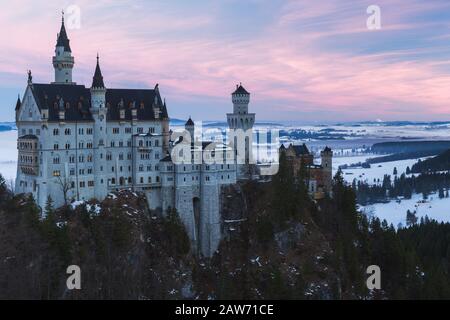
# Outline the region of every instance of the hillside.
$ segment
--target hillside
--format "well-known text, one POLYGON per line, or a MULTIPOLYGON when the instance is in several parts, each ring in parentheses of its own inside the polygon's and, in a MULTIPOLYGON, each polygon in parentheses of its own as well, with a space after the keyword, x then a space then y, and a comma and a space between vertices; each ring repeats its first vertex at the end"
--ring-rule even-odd
POLYGON ((343 299, 450 298, 449 279, 450 241, 446 236, 450 225, 426 221, 412 228, 398 231, 376 219, 371 221, 357 212, 354 191, 343 183, 342 176, 337 175, 334 182, 333 199, 325 199, 316 203, 308 198, 302 177, 294 178, 282 158, 280 170, 270 183, 245 182, 225 190, 223 196, 224 219, 229 219, 224 228, 225 237, 212 259, 197 258, 189 248, 187 236, 175 212, 170 213, 166 219, 149 211, 144 196, 127 191, 111 194, 102 202, 77 203, 55 210, 49 204, 46 208, 47 216, 42 218, 32 199, 24 195, 13 196, 0 179, 0 299, 343 299), (71 264, 80 265, 82 272, 82 291, 66 291, 66 267, 71 264), (378 264, 382 271, 382 290, 371 292, 365 286, 367 265, 378 264), (440 240, 437 248, 429 238, 440 240))
POLYGON ((440 171, 445 171, 450 170, 450 149, 432 158, 417 162, 417 163, 412 166, 411 171, 413 173, 433 172, 440 171))

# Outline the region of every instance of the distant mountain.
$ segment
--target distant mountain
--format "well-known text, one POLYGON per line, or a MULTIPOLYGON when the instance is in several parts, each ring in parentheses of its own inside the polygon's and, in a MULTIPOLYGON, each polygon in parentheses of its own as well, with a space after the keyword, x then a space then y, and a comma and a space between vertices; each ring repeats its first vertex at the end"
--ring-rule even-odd
POLYGON ((14 130, 18 129, 17 128, 14 122, 0 122, 0 132, 14 130))

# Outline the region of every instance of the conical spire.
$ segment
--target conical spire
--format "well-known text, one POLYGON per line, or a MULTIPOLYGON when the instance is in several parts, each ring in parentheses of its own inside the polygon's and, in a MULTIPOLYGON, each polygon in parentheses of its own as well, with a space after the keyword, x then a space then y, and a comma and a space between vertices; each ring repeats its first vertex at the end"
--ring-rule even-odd
POLYGON ((185 126, 194 126, 194 123, 192 119, 191 120, 191 116, 189 116, 189 118, 185 124, 185 126))
POLYGON ((95 71, 91 88, 105 88, 103 80, 103 78, 99 64, 99 57, 97 53, 97 62, 95 71))
POLYGON ((64 12, 62 12, 62 22, 60 31, 58 35, 56 47, 64 47, 64 51, 67 52, 71 52, 71 50, 69 42, 70 42, 67 35, 64 23, 64 12))
POLYGON ((18 98, 16 104, 16 108, 15 109, 16 111, 20 108, 21 104, 20 95, 18 95, 18 98))

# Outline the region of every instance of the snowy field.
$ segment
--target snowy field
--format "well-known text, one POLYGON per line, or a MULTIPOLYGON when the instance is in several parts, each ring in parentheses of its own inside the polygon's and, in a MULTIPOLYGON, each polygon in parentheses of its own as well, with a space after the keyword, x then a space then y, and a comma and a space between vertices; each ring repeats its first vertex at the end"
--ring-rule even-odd
POLYGON ((370 216, 376 216, 382 220, 385 219, 390 224, 392 223, 397 228, 399 225, 406 226, 406 213, 408 209, 412 212, 416 212, 416 216, 419 222, 421 217, 427 216, 440 222, 450 222, 450 198, 439 199, 437 193, 429 195, 428 200, 423 202, 421 194, 415 194, 411 199, 398 201, 392 201, 388 203, 380 203, 361 207, 361 210, 370 216))
MULTIPOLYGON (((402 160, 371 164, 371 168, 351 168, 342 170, 344 175, 344 180, 350 183, 355 179, 366 182, 370 184, 375 184, 374 179, 380 179, 380 182, 382 182, 384 175, 387 174, 391 175, 391 179, 394 177, 393 172, 395 167, 397 170, 397 176, 399 176, 403 173, 406 173, 406 168, 409 167, 411 168, 419 159, 409 159, 407 160, 402 160)), ((365 160, 363 157, 353 157, 357 159, 353 160, 348 158, 340 160, 341 163, 338 165, 333 164, 333 171, 336 172, 339 166, 348 162, 348 164, 361 162, 365 160)), ((366 158, 373 158, 373 156, 367 156, 366 158)), ((423 160, 427 158, 421 158, 423 160)))
POLYGON ((0 132, 0 172, 8 182, 15 179, 16 175, 17 165, 17 149, 16 145, 17 137, 17 130, 13 130, 9 131, 0 132))
MULTIPOLYGON (((407 200, 402 200, 399 202, 393 200, 388 203, 379 203, 362 207, 361 210, 369 216, 375 216, 397 227, 401 224, 402 226, 406 226, 406 214, 407 210, 415 212, 419 222, 421 217, 427 216, 440 222, 450 222, 450 198, 439 199, 438 194, 431 194, 423 204, 421 194, 414 194, 412 198, 407 200)), ((418 161, 418 159, 410 159, 408 160, 402 160, 373 164, 370 169, 356 168, 342 170, 344 174, 344 178, 346 182, 350 183, 355 179, 368 182, 372 184, 374 179, 379 179, 382 181, 384 174, 390 174, 392 179, 394 167, 397 168, 398 175, 405 173, 408 166, 410 167, 418 161)), ((333 159, 333 172, 335 173, 340 165, 362 162, 369 158, 373 158, 373 155, 366 156, 344 157, 333 159)))

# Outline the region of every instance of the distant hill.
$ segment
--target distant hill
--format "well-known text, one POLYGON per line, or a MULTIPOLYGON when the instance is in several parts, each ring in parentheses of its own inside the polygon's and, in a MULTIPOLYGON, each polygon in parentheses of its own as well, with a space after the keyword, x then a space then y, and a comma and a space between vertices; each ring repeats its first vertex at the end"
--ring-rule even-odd
POLYGON ((417 163, 412 166, 411 171, 413 173, 420 173, 434 171, 445 171, 450 170, 450 150, 447 150, 442 153, 432 158, 417 162, 417 163))
POLYGON ((391 142, 387 142, 377 143, 372 146, 371 150, 375 153, 387 154, 398 153, 427 152, 432 155, 435 154, 435 155, 450 149, 450 141, 441 140, 443 141, 409 141, 391 142))
POLYGON ((0 122, 0 132, 14 130, 18 129, 17 128, 15 124, 16 123, 10 122, 0 122))

